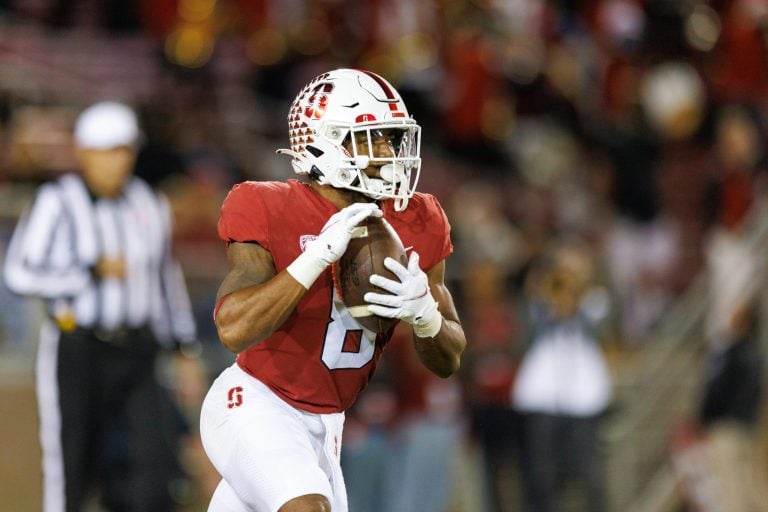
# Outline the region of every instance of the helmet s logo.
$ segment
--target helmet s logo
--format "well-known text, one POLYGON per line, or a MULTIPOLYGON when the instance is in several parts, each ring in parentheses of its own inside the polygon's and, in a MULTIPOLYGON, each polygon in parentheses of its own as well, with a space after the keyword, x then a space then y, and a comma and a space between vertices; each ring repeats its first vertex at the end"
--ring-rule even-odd
POLYGON ((377 121, 375 115, 368 113, 365 114, 362 114, 357 116, 355 120, 356 123, 377 121))
POLYGON ((327 94, 331 92, 334 88, 333 83, 324 83, 316 86, 313 90, 307 101, 308 103, 304 110, 304 115, 311 119, 317 120, 322 118, 325 114, 327 108, 328 100, 327 94))
POLYGON ((310 105, 305 108, 305 116, 314 119, 319 119, 323 117, 325 113, 327 106, 327 96, 323 94, 314 93, 309 99, 310 105))

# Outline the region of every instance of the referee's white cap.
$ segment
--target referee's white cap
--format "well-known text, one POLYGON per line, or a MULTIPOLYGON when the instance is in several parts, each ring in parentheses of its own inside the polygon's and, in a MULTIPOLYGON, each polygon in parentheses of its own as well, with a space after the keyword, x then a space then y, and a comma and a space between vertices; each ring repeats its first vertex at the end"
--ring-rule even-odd
POLYGON ((121 146, 131 146, 137 143, 140 137, 140 132, 135 112, 125 104, 112 101, 104 101, 95 104, 83 110, 76 120, 74 132, 74 138, 77 146, 86 149, 108 149, 121 146))

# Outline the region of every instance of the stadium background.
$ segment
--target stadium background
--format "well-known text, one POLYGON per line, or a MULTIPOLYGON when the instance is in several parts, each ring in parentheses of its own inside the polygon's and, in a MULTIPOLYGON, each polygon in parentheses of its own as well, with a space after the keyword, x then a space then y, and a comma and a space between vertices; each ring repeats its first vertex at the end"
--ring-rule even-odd
MULTIPOLYGON (((374 432, 395 438, 403 424, 437 420, 461 433, 455 484, 450 510, 485 510, 491 483, 480 447, 479 413, 492 415, 501 456, 497 477, 504 510, 516 510, 519 470, 502 437, 515 434, 508 398, 522 346, 520 303, 526 271, 552 241, 574 236, 588 241, 610 300, 615 335, 607 348, 618 393, 604 426, 607 487, 613 510, 684 510, 707 475, 693 478, 677 470, 688 446, 680 434, 698 403, 705 351, 703 321, 711 306, 731 296, 706 283, 712 260, 722 256, 735 269, 755 271, 733 279, 732 294, 741 294, 738 283, 762 285, 768 219, 763 213, 768 111, 768 4, 761 0, 560 0, 368 0, 108 0, 4 0, 0 2, 0 259, 13 225, 38 183, 73 167, 68 130, 78 109, 96 99, 119 98, 138 106, 147 139, 136 171, 170 195, 176 217, 178 254, 184 266, 197 314, 209 377, 232 360, 218 347, 211 319, 213 297, 227 263, 214 231, 220 202, 231 184, 242 179, 284 179, 291 176, 289 162, 273 153, 287 142, 285 115, 295 92, 312 76, 334 67, 362 67, 385 75, 401 91, 410 110, 423 127, 423 166, 420 190, 437 194, 452 220, 456 249, 447 276, 456 294, 470 345, 460 377, 435 383, 412 366, 407 351, 395 347, 359 407, 350 414, 350 448, 374 432), (714 233, 730 234, 722 255, 711 242, 714 233)), ((40 307, 0 290, 0 510, 39 510, 39 463, 32 369, 40 307)), ((199 510, 216 477, 192 441, 186 455, 198 494, 186 509, 199 510)), ((196 411, 193 391, 186 411, 194 424, 196 411)), ((767 443, 764 434, 754 449, 765 456, 767 443)))

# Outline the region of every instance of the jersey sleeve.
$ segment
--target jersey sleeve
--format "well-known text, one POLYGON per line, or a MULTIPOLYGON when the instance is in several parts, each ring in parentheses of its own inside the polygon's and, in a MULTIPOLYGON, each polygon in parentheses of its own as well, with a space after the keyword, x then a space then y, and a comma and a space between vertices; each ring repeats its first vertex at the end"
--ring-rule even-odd
POLYGON ((222 205, 218 225, 218 235, 224 242, 256 242, 268 249, 269 243, 268 217, 262 196, 262 188, 258 182, 245 182, 235 185, 229 192, 222 205))
POLYGON ((47 183, 40 188, 33 203, 22 215, 12 235, 5 259, 4 268, 5 282, 9 289, 19 294, 52 298, 72 296, 78 293, 91 282, 91 274, 87 264, 75 258, 62 258, 61 254, 67 253, 69 248, 77 246, 72 227, 72 220, 64 207, 58 187, 52 183, 47 183))
POLYGON ((161 286, 162 298, 168 306, 164 309, 168 312, 171 332, 174 341, 184 344, 190 344, 197 341, 197 330, 191 303, 182 267, 174 255, 172 250, 173 232, 173 222, 169 202, 166 196, 162 194, 155 194, 156 200, 164 227, 166 249, 162 258, 161 286))
POLYGON ((425 208, 424 213, 426 220, 425 224, 430 235, 424 238, 433 242, 423 245, 419 254, 422 268, 429 269, 449 256, 453 251, 453 245, 450 237, 451 227, 446 215, 437 198, 428 194, 423 195, 425 208))

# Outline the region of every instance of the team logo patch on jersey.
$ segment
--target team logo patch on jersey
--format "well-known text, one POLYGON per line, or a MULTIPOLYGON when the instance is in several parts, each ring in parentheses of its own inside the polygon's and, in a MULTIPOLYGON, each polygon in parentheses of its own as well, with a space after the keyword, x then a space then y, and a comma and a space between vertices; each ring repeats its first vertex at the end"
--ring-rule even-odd
POLYGON ((301 251, 304 252, 306 249, 306 245, 310 242, 318 238, 317 235, 301 235, 299 241, 301 251))

